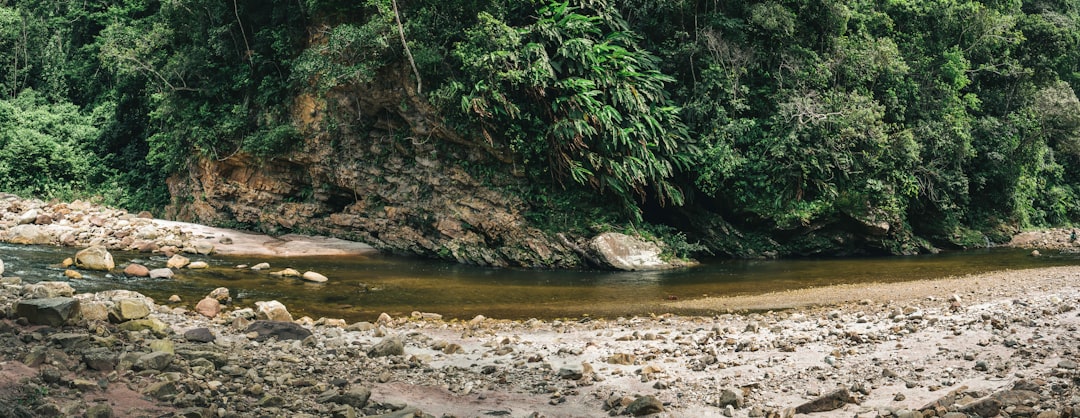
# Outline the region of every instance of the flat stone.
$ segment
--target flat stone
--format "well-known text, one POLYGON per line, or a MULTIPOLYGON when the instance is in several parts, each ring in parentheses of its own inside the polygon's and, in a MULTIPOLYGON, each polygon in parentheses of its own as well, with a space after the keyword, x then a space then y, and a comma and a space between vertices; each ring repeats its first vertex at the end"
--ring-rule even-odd
POLYGON ((78 309, 79 300, 60 296, 59 298, 34 299, 20 301, 15 304, 15 315, 21 317, 25 317, 32 324, 43 325, 47 325, 55 327, 62 325, 69 320, 78 309))
POLYGON ((180 393, 175 383, 170 381, 164 381, 151 384, 142 391, 143 394, 159 400, 170 400, 180 393))
POLYGON ((196 261, 189 264, 188 264, 187 268, 192 269, 205 269, 209 267, 209 263, 202 261, 196 261))
POLYGON ((153 279, 162 278, 171 278, 174 276, 174 272, 168 268, 162 268, 158 269, 154 269, 149 271, 149 277, 153 279))
POLYGON ((351 389, 345 392, 336 393, 336 390, 332 390, 327 393, 321 395, 316 399, 321 403, 334 403, 351 406, 358 409, 364 408, 367 404, 371 395, 370 389, 361 387, 351 389))
POLYGON ((838 409, 849 403, 853 403, 856 401, 847 389, 839 389, 822 396, 812 401, 803 404, 795 408, 795 413, 805 414, 830 411, 838 409))
POLYGON ((257 335, 254 339, 257 341, 263 341, 271 338, 275 338, 279 340, 302 340, 312 335, 312 332, 298 324, 292 322, 288 322, 264 320, 258 320, 253 322, 246 328, 245 332, 250 333, 254 333, 257 335))
POLYGON ((141 319, 132 320, 118 324, 117 327, 123 330, 128 331, 136 332, 145 330, 149 330, 159 336, 167 335, 168 325, 161 321, 155 318, 145 318, 141 319))

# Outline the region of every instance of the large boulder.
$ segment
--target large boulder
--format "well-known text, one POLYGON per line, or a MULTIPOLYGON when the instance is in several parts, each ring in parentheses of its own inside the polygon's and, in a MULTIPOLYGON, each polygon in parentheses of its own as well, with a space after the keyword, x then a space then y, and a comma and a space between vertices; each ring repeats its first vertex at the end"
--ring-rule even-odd
POLYGON ((115 267, 115 263, 112 256, 104 246, 91 246, 75 254, 75 266, 83 269, 108 271, 115 267))
POLYGON ((674 268, 678 266, 661 259, 662 248, 656 243, 616 232, 607 232, 598 235, 591 240, 589 246, 597 261, 607 267, 619 270, 632 271, 661 270, 674 268))
POLYGON ((256 315, 257 319, 275 321, 292 322, 293 318, 284 305, 276 300, 270 301, 261 301, 255 302, 256 308, 256 315))
POLYGON ((52 243, 53 237, 49 234, 40 226, 31 224, 24 224, 15 226, 10 228, 5 235, 5 240, 13 244, 30 245, 44 245, 52 243))
POLYGON ((68 321, 78 310, 78 300, 73 298, 63 297, 57 298, 33 299, 20 301, 15 304, 15 311, 17 316, 24 317, 32 324, 45 325, 56 327, 61 325, 68 321))

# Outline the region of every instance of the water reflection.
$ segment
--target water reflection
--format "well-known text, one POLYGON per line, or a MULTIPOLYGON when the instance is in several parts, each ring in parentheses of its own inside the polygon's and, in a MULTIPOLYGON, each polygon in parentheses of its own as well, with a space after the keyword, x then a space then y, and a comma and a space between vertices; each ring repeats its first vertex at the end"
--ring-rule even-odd
MULTIPOLYGON (((190 256, 211 264, 206 270, 179 270, 173 280, 134 278, 100 272, 83 272, 84 279, 70 282, 81 292, 121 288, 136 290, 162 301, 177 293, 190 305, 216 287, 228 287, 239 305, 251 305, 254 301, 276 299, 286 304, 295 315, 341 317, 351 321, 375 319, 381 311, 400 316, 415 311, 440 313, 448 317, 467 319, 478 314, 499 318, 559 317, 639 315, 657 311, 662 303, 670 299, 688 299, 709 295, 750 294, 842 283, 889 282, 947 277, 998 270, 1075 264, 1080 260, 1074 255, 1031 257, 1023 250, 995 249, 927 256, 838 259, 756 260, 707 260, 698 268, 661 272, 548 271, 493 269, 416 259, 384 256, 278 258, 190 256), (270 263, 272 272, 289 266, 301 272, 308 270, 320 272, 331 279, 327 284, 314 284, 234 267, 240 264, 252 265, 264 261, 270 263)), ((0 244, 0 258, 7 264, 7 276, 20 276, 26 281, 65 280, 58 262, 74 254, 75 249, 0 244)), ((119 267, 136 260, 153 268, 165 265, 165 257, 133 253, 113 252, 119 267)))

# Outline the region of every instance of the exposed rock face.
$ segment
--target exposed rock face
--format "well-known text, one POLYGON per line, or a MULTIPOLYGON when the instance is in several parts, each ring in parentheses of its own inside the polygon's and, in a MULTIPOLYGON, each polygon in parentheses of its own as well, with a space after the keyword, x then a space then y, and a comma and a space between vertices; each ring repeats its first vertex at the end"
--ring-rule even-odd
POLYGON ((498 173, 483 181, 462 167, 496 160, 493 153, 486 151, 483 138, 470 146, 456 142, 426 104, 413 95, 407 76, 397 80, 392 74, 362 90, 344 91, 322 98, 301 95, 294 106, 294 119, 303 126, 304 142, 295 151, 266 160, 239 153, 225 160, 203 159, 191 163, 186 177, 171 177, 168 188, 176 203, 167 209, 167 218, 213 224, 229 221, 255 225, 270 232, 303 231, 364 242, 385 251, 423 255, 479 265, 537 267, 577 267, 586 263, 582 255, 557 237, 531 226, 523 214, 528 205, 514 190, 524 190, 526 180, 509 174, 511 164, 505 164, 507 173, 498 173), (330 132, 327 108, 359 110, 360 114, 336 116, 354 121, 359 117, 365 130, 352 131, 351 124, 330 132))
POLYGON ((682 265, 663 260, 660 256, 662 251, 660 245, 624 234, 612 232, 607 232, 597 236, 590 241, 590 249, 595 253, 597 261, 608 267, 618 270, 634 271, 671 269, 682 265))

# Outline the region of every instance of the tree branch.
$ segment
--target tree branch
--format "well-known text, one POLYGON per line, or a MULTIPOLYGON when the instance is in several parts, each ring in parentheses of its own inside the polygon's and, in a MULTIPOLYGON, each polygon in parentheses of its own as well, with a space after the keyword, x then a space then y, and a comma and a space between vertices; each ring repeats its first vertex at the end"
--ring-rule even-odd
POLYGON ((417 80, 416 94, 422 94, 422 80, 416 64, 407 43, 396 0, 392 0, 393 9, 401 42, 414 74, 417 80))

